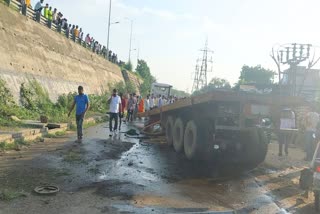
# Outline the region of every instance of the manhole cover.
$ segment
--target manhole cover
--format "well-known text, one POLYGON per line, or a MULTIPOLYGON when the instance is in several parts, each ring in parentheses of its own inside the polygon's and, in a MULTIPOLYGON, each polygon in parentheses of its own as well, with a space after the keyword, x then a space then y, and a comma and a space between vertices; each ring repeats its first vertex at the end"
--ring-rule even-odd
POLYGON ((48 186, 39 186, 34 189, 35 192, 39 194, 45 195, 49 195, 54 194, 58 192, 59 192, 59 188, 56 186, 50 185, 46 185, 48 186))

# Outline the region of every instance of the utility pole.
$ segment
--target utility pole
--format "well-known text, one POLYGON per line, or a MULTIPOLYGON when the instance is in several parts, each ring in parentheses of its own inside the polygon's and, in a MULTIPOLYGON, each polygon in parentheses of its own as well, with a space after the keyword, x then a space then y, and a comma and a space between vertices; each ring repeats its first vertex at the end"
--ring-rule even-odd
POLYGON ((112 0, 109 0, 110 4, 109 2, 109 12, 108 27, 107 42, 107 53, 109 50, 109 44, 110 32, 111 18, 111 12, 112 4, 112 0))
POLYGON ((200 50, 202 53, 201 66, 199 66, 199 60, 198 58, 197 63, 195 71, 194 81, 193 85, 192 92, 202 89, 204 87, 206 87, 208 82, 207 77, 207 73, 211 71, 208 71, 208 64, 211 63, 211 64, 213 63, 212 59, 208 60, 208 55, 209 53, 213 53, 213 51, 209 50, 208 45, 208 41, 206 41, 204 49, 200 50))
POLYGON ((280 45, 276 50, 275 46, 272 50, 271 56, 277 65, 278 69, 280 94, 286 88, 286 92, 293 96, 300 95, 302 89, 308 72, 320 59, 315 59, 315 47, 310 44, 302 44, 292 43, 290 44, 280 45), (302 75, 302 83, 299 83, 298 83, 297 78, 300 74, 301 77, 301 72, 298 71, 299 68, 298 65, 308 60, 308 64, 302 75), (281 71, 281 65, 288 65, 289 69, 285 71, 281 71), (312 51, 314 53, 313 57, 310 57, 312 51), (299 84, 301 84, 299 89, 298 84, 299 84))
POLYGON ((137 56, 137 65, 140 57, 140 47, 138 45, 137 56))
POLYGON ((194 79, 193 81, 192 92, 199 90, 199 79, 198 81, 199 75, 199 60, 201 59, 197 59, 196 65, 195 68, 194 79))
POLYGON ((129 50, 129 58, 128 62, 131 62, 131 54, 132 48, 131 50, 132 46, 132 38, 133 24, 133 20, 130 19, 131 24, 130 31, 130 35, 129 50))

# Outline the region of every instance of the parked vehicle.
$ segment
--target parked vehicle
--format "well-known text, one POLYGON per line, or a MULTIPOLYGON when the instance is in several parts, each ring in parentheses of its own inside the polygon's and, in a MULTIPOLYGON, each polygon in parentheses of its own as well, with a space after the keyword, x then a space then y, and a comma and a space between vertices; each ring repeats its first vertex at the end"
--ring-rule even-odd
POLYGON ((173 147, 177 153, 183 153, 190 160, 213 160, 231 161, 238 164, 245 164, 249 166, 255 166, 264 161, 267 151, 269 141, 265 131, 266 126, 270 126, 265 118, 270 118, 273 122, 278 119, 283 106, 293 106, 301 105, 302 101, 300 98, 287 96, 260 94, 255 94, 243 92, 227 91, 216 91, 179 100, 172 104, 157 108, 141 114, 140 117, 149 117, 148 125, 156 123, 160 121, 161 126, 165 131, 167 144, 173 147))

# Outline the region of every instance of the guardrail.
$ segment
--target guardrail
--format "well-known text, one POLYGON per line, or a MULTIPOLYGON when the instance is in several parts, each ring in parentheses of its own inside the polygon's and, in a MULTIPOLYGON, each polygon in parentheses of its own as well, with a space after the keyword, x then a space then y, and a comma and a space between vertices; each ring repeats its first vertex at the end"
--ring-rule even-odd
MULTIPOLYGON (((61 34, 67 38, 72 40, 76 43, 93 52, 100 56, 109 61, 108 51, 105 49, 104 51, 98 50, 100 51, 95 51, 96 47, 92 47, 92 45, 87 43, 81 39, 72 35, 74 34, 70 30, 69 34, 65 29, 63 29, 61 25, 57 25, 51 21, 47 20, 41 13, 42 12, 36 12, 32 9, 27 7, 26 5, 22 5, 19 1, 15 0, 0 0, 0 3, 4 3, 5 4, 9 7, 15 10, 20 12, 23 15, 49 28, 53 31, 58 33, 61 34)), ((114 63, 121 66, 122 62, 121 61, 118 63, 114 63)))

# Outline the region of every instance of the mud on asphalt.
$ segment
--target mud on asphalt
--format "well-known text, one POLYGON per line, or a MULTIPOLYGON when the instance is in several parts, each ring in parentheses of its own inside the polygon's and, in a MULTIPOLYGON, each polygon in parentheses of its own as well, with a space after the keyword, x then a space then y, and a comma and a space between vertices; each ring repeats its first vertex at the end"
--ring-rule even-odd
MULTIPOLYGON (((82 144, 75 144, 73 134, 60 138, 47 140, 43 143, 34 145, 24 151, 7 153, 0 156, 0 191, 21 196, 10 200, 0 200, 0 213, 72 213, 183 213, 225 211, 235 210, 239 213, 314 213, 311 194, 309 200, 300 196, 302 192, 298 187, 299 170, 306 164, 297 159, 289 157, 283 160, 278 159, 276 155, 276 145, 270 145, 269 153, 266 162, 254 170, 249 171, 234 165, 224 166, 187 161, 183 155, 175 153, 172 148, 167 146, 163 137, 151 139, 142 139, 128 138, 123 133, 108 139, 107 127, 103 124, 84 131, 86 138, 82 144), (58 194, 46 197, 40 196, 33 193, 33 188, 43 184, 53 184, 59 186, 61 190, 58 194), (15 193, 24 193, 20 195, 15 193)), ((293 157, 301 155, 298 150, 292 147, 293 157)), ((129 126, 122 131, 133 128, 129 126)))

